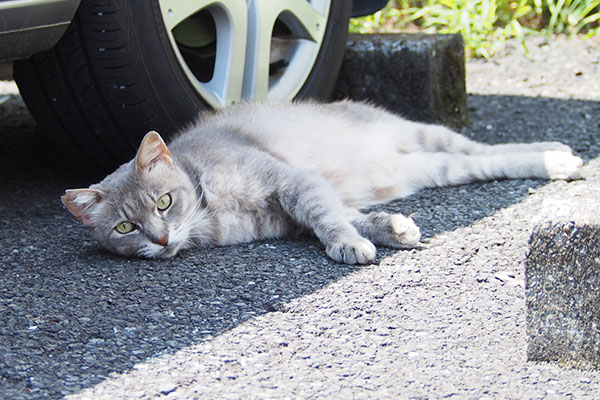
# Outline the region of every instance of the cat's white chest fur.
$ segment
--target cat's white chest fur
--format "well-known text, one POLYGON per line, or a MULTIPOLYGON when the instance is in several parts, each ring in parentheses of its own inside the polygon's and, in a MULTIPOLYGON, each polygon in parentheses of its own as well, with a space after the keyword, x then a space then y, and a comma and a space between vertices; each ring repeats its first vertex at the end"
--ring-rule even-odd
POLYGON ((203 187, 206 204, 212 219, 215 245, 226 245, 249 242, 256 240, 283 236, 289 232, 291 222, 280 209, 276 210, 277 204, 271 201, 274 191, 273 187, 265 183, 262 179, 246 167, 250 167, 237 162, 232 164, 222 164, 211 170, 209 174, 202 179, 206 182, 203 187))

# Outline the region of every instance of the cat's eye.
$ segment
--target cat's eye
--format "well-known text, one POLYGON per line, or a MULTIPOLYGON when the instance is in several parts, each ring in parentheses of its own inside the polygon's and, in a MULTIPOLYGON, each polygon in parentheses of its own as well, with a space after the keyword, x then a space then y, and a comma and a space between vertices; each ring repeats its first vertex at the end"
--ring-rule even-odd
POLYGON ((158 210, 163 211, 164 211, 170 207, 172 200, 170 194, 165 194, 161 196, 160 196, 157 202, 157 206, 158 210))
POLYGON ((120 233, 123 234, 129 233, 135 230, 135 225, 132 223, 128 221, 123 221, 116 225, 115 230, 120 233))

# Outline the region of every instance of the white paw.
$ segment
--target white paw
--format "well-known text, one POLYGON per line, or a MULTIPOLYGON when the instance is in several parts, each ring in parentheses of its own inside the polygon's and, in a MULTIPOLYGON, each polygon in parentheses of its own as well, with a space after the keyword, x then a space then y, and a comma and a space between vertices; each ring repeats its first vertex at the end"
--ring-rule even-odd
POLYGON ((375 260, 376 254, 376 247, 368 240, 359 236, 338 242, 326 248, 326 252, 330 258, 340 263, 351 264, 366 264, 375 260))
POLYGON ((569 146, 559 142, 537 142, 530 145, 534 147, 531 151, 557 151, 572 154, 572 150, 569 146))
POLYGON ((565 152, 559 151, 546 151, 544 154, 544 165, 550 179, 557 180, 574 180, 582 178, 581 167, 584 164, 582 159, 565 152))
POLYGON ((418 227, 410 217, 406 217, 400 214, 394 214, 390 216, 390 221, 393 230, 396 236, 398 248, 413 248, 417 246, 420 240, 420 231, 418 227))

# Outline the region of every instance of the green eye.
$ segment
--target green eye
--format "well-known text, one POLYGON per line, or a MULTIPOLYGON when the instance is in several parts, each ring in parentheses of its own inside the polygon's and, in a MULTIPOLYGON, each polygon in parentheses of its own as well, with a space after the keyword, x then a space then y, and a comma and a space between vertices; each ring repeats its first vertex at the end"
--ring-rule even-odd
POLYGON ((128 221, 124 221, 122 222, 121 222, 115 227, 116 231, 122 234, 130 233, 131 232, 135 229, 135 225, 132 223, 128 221))
POLYGON ((158 210, 163 211, 164 211, 170 207, 172 200, 170 194, 165 194, 158 198, 157 205, 158 210))

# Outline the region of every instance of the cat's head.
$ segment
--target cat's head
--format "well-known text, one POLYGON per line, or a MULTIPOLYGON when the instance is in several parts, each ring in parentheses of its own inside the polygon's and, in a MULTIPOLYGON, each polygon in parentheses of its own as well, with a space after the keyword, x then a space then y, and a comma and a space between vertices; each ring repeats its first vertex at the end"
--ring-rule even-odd
POLYGON ((99 183, 84 189, 67 190, 61 199, 65 205, 78 220, 90 228, 93 234, 104 247, 117 254, 150 257, 172 257, 182 248, 189 247, 196 226, 207 226, 207 216, 201 205, 195 186, 184 171, 176 165, 166 145, 158 133, 150 131, 144 138, 136 156, 133 160, 123 165, 99 183))

